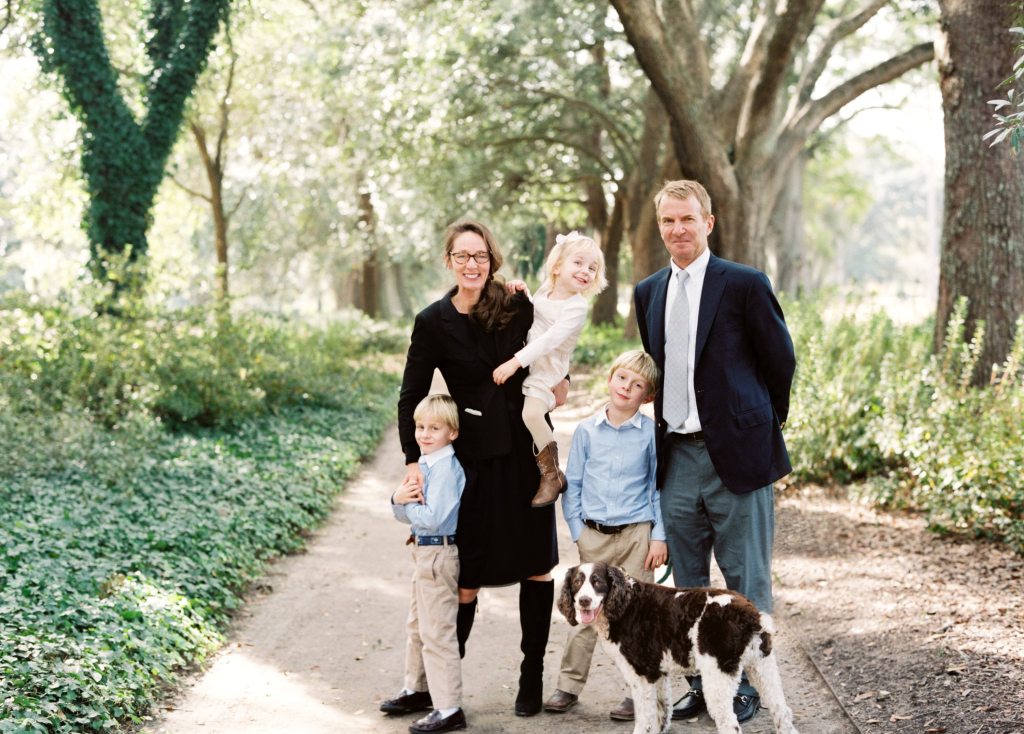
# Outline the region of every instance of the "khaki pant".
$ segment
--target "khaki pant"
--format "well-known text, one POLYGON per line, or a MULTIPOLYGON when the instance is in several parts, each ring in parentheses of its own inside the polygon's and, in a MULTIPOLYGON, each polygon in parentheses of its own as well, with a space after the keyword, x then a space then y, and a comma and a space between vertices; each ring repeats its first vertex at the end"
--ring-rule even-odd
MULTIPOLYGON (((630 575, 642 581, 654 582, 654 571, 644 570, 643 565, 649 551, 651 523, 637 523, 614 535, 604 534, 585 526, 577 543, 581 563, 601 561, 621 567, 630 575)), ((557 688, 568 693, 579 695, 587 680, 598 635, 592 625, 581 624, 570 628, 561 663, 561 669, 557 688)))
POLYGON ((462 707, 461 663, 456 636, 456 620, 458 608, 458 591, 459 559, 457 546, 413 546, 414 567, 410 608, 407 620, 407 637, 404 687, 413 691, 430 691, 434 707, 440 709, 462 707))

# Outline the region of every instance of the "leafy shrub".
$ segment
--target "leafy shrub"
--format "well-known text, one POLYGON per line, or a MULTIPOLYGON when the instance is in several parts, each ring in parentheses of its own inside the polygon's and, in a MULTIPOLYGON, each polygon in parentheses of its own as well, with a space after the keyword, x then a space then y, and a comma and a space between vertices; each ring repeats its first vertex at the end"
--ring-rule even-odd
POLYGON ((380 355, 393 352, 399 340, 359 322, 320 329, 252 316, 221 326, 198 314, 160 315, 129 321, 73 315, 59 307, 18 308, 0 313, 0 581, 0 732, 77 732, 114 729, 124 722, 137 722, 177 669, 201 659, 220 643, 223 627, 248 583, 271 557, 300 548, 308 531, 325 517, 340 486, 372 449, 394 414, 397 375, 382 368, 380 355), (167 431, 167 421, 190 427, 190 431, 167 431))
POLYGON ((302 323, 250 314, 227 321, 211 311, 135 312, 126 317, 74 312, 70 307, 8 302, 0 305, 0 373, 30 410, 42 404, 56 410, 81 406, 106 427, 115 426, 133 411, 149 412, 175 426, 229 426, 247 418, 291 404, 343 405, 345 387, 336 380, 338 368, 365 354, 396 351, 405 341, 405 333, 362 318, 353 318, 318 329, 302 323))
POLYGON ((875 423, 883 409, 879 388, 883 373, 898 372, 925 359, 930 348, 931 330, 929 325, 899 326, 883 313, 863 314, 847 312, 837 318, 825 319, 822 301, 809 301, 784 304, 797 356, 797 370, 791 397, 791 410, 785 431, 795 470, 795 478, 803 480, 846 482, 887 471, 893 461, 878 444, 875 423))
POLYGON ((588 323, 581 334, 573 355, 573 363, 578 367, 586 369, 594 369, 602 374, 618 355, 627 350, 642 348, 639 337, 628 338, 624 336, 623 329, 621 325, 606 325, 598 326, 588 323))
POLYGON ((970 388, 970 378, 981 350, 983 331, 967 342, 964 335, 965 302, 960 304, 949 321, 944 348, 939 354, 931 354, 931 324, 899 326, 880 313, 857 319, 852 313, 833 320, 822 319, 820 303, 786 304, 797 349, 798 366, 786 436, 795 466, 795 479, 842 482, 866 479, 856 490, 878 504, 924 511, 934 530, 994 538, 1024 554, 1024 447, 1020 440, 1020 417, 1024 403, 1024 320, 1018 323, 1016 341, 995 385, 982 389, 970 388))
POLYGON ((982 536, 1003 541, 1019 552, 1024 552, 1024 447, 1020 440, 1021 417, 1024 406, 1024 374, 1020 371, 1024 355, 1024 317, 1018 322, 1015 342, 995 384, 983 389, 971 388, 970 382, 982 345, 983 331, 967 342, 964 337, 965 302, 960 303, 949 320, 943 351, 927 357, 913 370, 887 376, 880 386, 884 408, 876 426, 879 444, 887 455, 895 459, 896 470, 870 483, 871 498, 883 503, 924 509, 934 530, 982 536))

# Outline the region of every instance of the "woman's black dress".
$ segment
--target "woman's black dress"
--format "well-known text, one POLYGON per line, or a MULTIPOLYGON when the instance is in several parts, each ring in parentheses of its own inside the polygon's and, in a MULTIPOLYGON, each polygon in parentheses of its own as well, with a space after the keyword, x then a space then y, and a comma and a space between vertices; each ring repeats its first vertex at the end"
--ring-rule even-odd
POLYGON ((419 449, 415 442, 413 412, 419 401, 428 394, 435 367, 439 369, 459 409, 460 429, 454 448, 468 478, 460 506, 457 536, 460 560, 460 587, 467 588, 513 584, 531 576, 547 574, 558 562, 554 507, 532 508, 530 504, 540 478, 532 450, 532 439, 522 420, 524 370, 520 370, 502 386, 494 385, 491 372, 522 348, 533 319, 532 306, 522 293, 514 296, 509 307, 515 310, 512 320, 503 329, 487 334, 469 316, 459 313, 450 300, 454 291, 417 314, 406 363, 398 407, 400 437, 407 464, 419 460, 419 449))

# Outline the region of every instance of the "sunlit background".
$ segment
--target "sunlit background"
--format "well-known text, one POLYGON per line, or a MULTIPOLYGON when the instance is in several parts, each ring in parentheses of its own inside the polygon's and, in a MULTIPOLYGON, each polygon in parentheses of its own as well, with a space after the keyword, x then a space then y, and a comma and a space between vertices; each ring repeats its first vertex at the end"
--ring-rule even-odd
MULTIPOLYGON (((209 181, 197 148, 197 129, 212 147, 225 125, 223 183, 231 290, 236 308, 326 315, 357 307, 383 317, 408 316, 427 301, 427 293, 447 282, 439 270, 439 232, 449 220, 468 214, 490 221, 509 252, 507 273, 532 279, 553 234, 573 228, 595 231, 581 189, 597 179, 609 204, 623 181, 621 141, 638 138, 646 83, 614 13, 594 3, 483 3, 355 3, 257 0, 234 8, 230 38, 222 35, 192 101, 153 210, 150 234, 150 293, 166 305, 204 304, 214 298, 215 256, 209 181), (567 127, 606 115, 592 151, 583 148, 567 127), (593 49, 600 42, 604 76, 596 74, 593 49), (373 266, 376 289, 365 290, 368 263, 373 266), (602 93, 607 106, 593 106, 602 93)), ((799 225, 806 252, 798 278, 776 286, 803 294, 826 287, 878 300, 909 319, 924 316, 935 308, 942 201, 942 113, 934 63, 867 93, 825 123, 807 148, 799 225)), ((0 290, 22 289, 48 299, 73 289, 86 273, 87 243, 81 223, 86 197, 79 169, 79 129, 52 77, 41 74, 31 47, 28 19, 0 36, 0 255, 0 290)), ((824 80, 839 78, 880 59, 908 37, 928 39, 936 32, 934 15, 882 12, 850 43, 837 47, 824 80)), ((103 3, 109 47, 129 101, 141 109, 130 71, 146 61, 135 28, 145 27, 132 4, 103 3)), ((620 311, 626 312, 631 281, 625 277, 620 288, 620 311)), ((628 241, 621 250, 622 273, 628 276, 632 253, 628 241)), ((716 52, 724 59, 734 50, 723 41, 716 52)), ((770 252, 765 267, 775 277, 777 266, 770 252)))

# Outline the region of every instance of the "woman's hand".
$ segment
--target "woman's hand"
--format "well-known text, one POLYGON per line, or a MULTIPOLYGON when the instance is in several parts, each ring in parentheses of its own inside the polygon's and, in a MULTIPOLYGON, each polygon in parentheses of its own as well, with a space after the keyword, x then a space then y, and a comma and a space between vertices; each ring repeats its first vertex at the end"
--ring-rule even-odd
POLYGON ((492 374, 493 380, 498 385, 502 385, 517 372, 522 366, 517 359, 513 357, 495 369, 492 374))
POLYGON ((555 407, 563 406, 567 401, 570 385, 569 379, 565 378, 556 385, 551 388, 555 399, 555 407))
POLYGON ((406 467, 406 474, 402 481, 402 485, 410 484, 421 491, 424 483, 423 475, 418 462, 408 463, 406 467))
POLYGON ((650 543, 649 552, 645 560, 644 569, 653 571, 666 563, 668 556, 667 544, 663 541, 652 540, 650 543))
POLYGON ((412 503, 422 503, 423 497, 422 484, 418 485, 407 476, 392 496, 392 503, 404 505, 412 503))
POLYGON ((422 503, 423 499, 423 488, 424 482, 422 473, 418 462, 407 464, 406 475, 403 479, 399 487, 392 496, 392 503, 399 504, 422 503))
POLYGON ((506 288, 509 294, 513 295, 518 292, 525 292, 528 297, 530 294, 525 281, 516 279, 515 280, 511 280, 506 283, 506 288))

